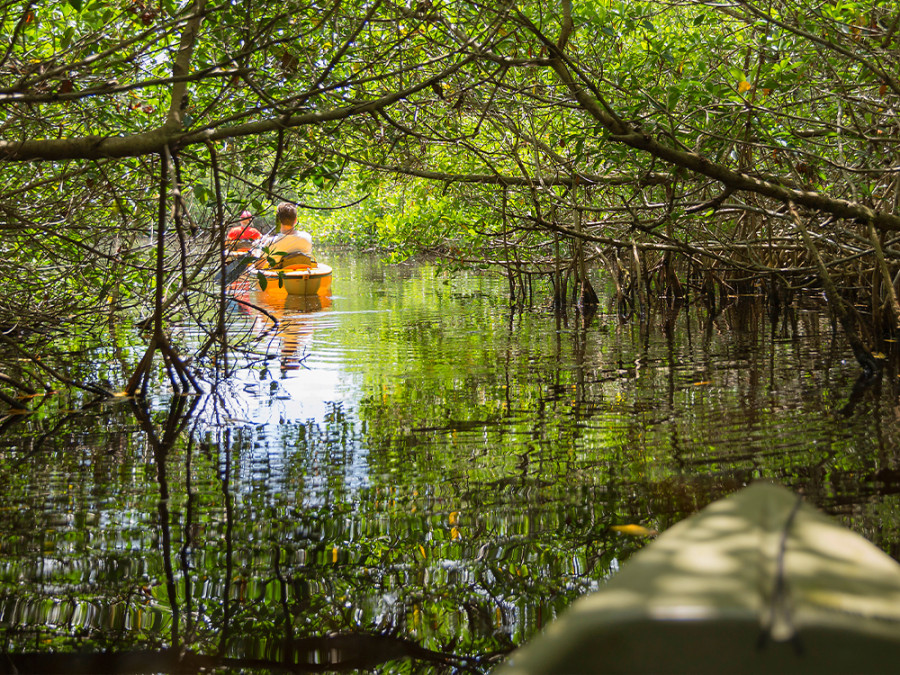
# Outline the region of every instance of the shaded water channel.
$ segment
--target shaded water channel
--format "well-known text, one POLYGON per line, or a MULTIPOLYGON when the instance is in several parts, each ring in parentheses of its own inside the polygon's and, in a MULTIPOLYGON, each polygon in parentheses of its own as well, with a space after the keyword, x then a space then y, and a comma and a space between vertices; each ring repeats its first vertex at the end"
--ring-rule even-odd
POLYGON ((266 314, 238 302, 231 307, 231 329, 255 335, 265 356, 246 354, 238 372, 208 396, 172 399, 161 393, 144 407, 126 400, 33 414, 0 434, 0 632, 5 653, 0 670, 117 671, 269 670, 279 663, 312 664, 307 670, 371 668, 378 672, 486 672, 579 596, 600 586, 646 540, 622 535, 611 527, 634 523, 659 531, 758 477, 788 484, 896 557, 900 554, 900 465, 896 372, 886 372, 879 385, 853 391, 859 371, 844 342, 818 310, 797 305, 773 317, 760 303, 735 301, 713 320, 699 307, 624 323, 613 313, 563 320, 543 311, 509 312, 502 279, 473 272, 446 274, 427 264, 385 266, 373 258, 334 254, 334 296, 320 303, 238 289, 237 299, 262 306, 266 314), (67 653, 60 663, 41 655, 67 653))

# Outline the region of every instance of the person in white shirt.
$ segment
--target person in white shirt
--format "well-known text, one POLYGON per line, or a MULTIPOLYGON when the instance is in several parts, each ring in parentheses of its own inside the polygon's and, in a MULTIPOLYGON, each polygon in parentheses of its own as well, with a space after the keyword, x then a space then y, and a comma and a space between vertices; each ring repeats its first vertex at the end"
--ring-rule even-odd
POLYGON ((297 219, 297 213, 294 205, 283 201, 277 208, 277 221, 280 227, 280 234, 274 237, 270 242, 262 244, 268 249, 267 257, 277 262, 285 258, 288 254, 301 253, 310 258, 313 248, 311 234, 305 231, 297 231, 295 227, 297 219))

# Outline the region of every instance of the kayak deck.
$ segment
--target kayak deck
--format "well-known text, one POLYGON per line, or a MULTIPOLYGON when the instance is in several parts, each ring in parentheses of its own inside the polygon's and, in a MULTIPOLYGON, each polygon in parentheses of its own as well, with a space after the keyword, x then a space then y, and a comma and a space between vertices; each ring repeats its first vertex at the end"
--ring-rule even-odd
POLYGON ((547 673, 801 673, 880 672, 897 670, 900 651, 900 566, 874 545, 815 510, 785 488, 765 483, 757 483, 675 525, 625 563, 600 591, 583 597, 535 639, 513 653, 498 672, 505 675, 547 673))
POLYGON ((288 295, 329 295, 331 290, 332 268, 322 263, 318 263, 314 266, 297 269, 278 270, 272 269, 262 269, 252 271, 262 291, 273 291, 277 289, 283 289, 288 295), (265 281, 260 281, 261 276, 265 281))

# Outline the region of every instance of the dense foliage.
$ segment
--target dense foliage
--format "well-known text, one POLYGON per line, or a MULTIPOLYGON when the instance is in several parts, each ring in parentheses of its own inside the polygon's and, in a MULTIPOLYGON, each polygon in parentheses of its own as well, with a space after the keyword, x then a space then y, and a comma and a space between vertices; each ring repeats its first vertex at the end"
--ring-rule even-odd
MULTIPOLYGON (((492 266, 506 273, 511 303, 528 303, 547 290, 557 308, 598 303, 594 287, 607 286, 618 315, 644 337, 653 305, 677 305, 662 328, 668 335, 685 299, 704 301, 707 331, 739 327, 721 307, 737 295, 767 293, 776 318, 798 288, 822 288, 863 369, 875 372, 898 336, 900 264, 899 8, 887 0, 700 3, 671 1, 288 0, 276 3, 229 0, 9 0, 0 5, 0 363, 1 430, 28 427, 33 447, 0 452, 13 499, 8 521, 35 534, 6 549, 9 597, 16 598, 21 580, 58 564, 33 605, 62 625, 90 607, 94 573, 114 581, 110 623, 150 621, 134 642, 185 628, 207 654, 220 638, 195 619, 192 602, 207 592, 214 623, 258 631, 262 639, 239 653, 260 656, 259 645, 294 630, 288 616, 315 617, 292 637, 315 638, 347 628, 431 627, 431 648, 483 655, 496 647, 494 628, 508 629, 517 596, 487 598, 492 583, 535 590, 554 611, 591 583, 582 577, 556 596, 572 548, 576 566, 613 565, 601 542, 615 514, 639 514, 657 491, 652 475, 639 500, 628 490, 656 470, 677 489, 695 463, 739 464, 730 476, 757 475, 757 455, 694 456, 679 449, 693 429, 660 423, 659 391, 691 412, 698 396, 719 396, 787 418, 806 416, 806 408, 774 399, 757 369, 714 394, 692 372, 679 374, 672 342, 657 371, 643 355, 598 353, 596 368, 561 370, 556 355, 537 369, 510 317, 509 363, 522 361, 523 377, 471 376, 485 325, 467 331, 468 357, 432 363, 441 328, 425 321, 409 327, 409 345, 372 335, 369 324, 350 337, 412 353, 420 370, 460 372, 446 392, 398 376, 360 404, 372 439, 372 465, 386 478, 344 525, 320 537, 326 519, 360 506, 359 494, 341 490, 336 504, 301 504, 279 486, 237 502, 229 482, 253 465, 254 436, 229 438, 234 421, 216 420, 216 433, 184 439, 191 399, 174 397, 170 414, 155 419, 140 400, 112 413, 117 393, 136 394, 167 377, 177 391, 220 382, 235 348, 254 337, 229 319, 220 268, 225 231, 247 207, 267 231, 279 200, 295 201, 318 240, 383 248, 400 257, 425 249, 454 265, 492 266), (540 488, 560 505, 532 523, 554 546, 532 546, 484 517, 484 507, 513 512, 521 502, 503 501, 510 485, 531 500, 540 488), (74 494, 78 532, 71 543, 30 505, 44 499, 30 476, 50 476, 54 496, 74 494), (361 602, 359 617, 344 612, 346 596, 382 583, 402 600, 390 622, 361 602), (617 416, 629 392, 614 381, 643 376, 629 423, 581 440, 590 414, 617 416), (454 556, 477 561, 505 546, 514 556, 446 591, 454 556), (99 565, 85 542, 97 513, 113 513, 127 534, 100 544, 99 565), (86 393, 95 394, 103 450, 85 450, 79 417, 86 393), (119 553, 129 546, 153 552, 147 586, 139 584, 119 553), (468 434, 472 446, 446 458, 429 441, 468 434), (665 471, 646 448, 653 433, 672 437, 665 471), (414 461, 427 468, 398 495, 392 475, 414 461), (17 415, 40 391, 65 388, 32 416, 17 415), (413 576, 436 580, 422 603, 413 576), (129 503, 119 486, 152 485, 129 503), (522 392, 515 409, 497 386, 522 392), (187 340, 177 331, 200 325, 202 338, 187 340), (189 485, 199 475, 208 489, 200 498, 189 485), (499 418, 507 421, 495 438, 484 433, 499 418), (429 422, 436 408, 448 419, 441 428, 429 422), (73 563, 72 548, 84 553, 85 572, 73 563), (73 594, 57 604, 59 579, 73 594), (328 576, 346 565, 360 576, 328 576), (40 537, 53 530, 52 554, 40 537), (305 580, 287 591, 286 578, 305 580)), ((814 451, 770 449, 770 428, 740 442, 761 445, 766 475, 808 473, 821 482, 896 475, 886 432, 877 452, 837 453, 857 442, 839 418, 809 420, 814 451)), ((306 440, 332 437, 335 467, 357 448, 339 408, 323 430, 283 424, 298 464, 285 474, 298 482, 317 475, 319 451, 306 440)), ((799 353, 789 361, 803 395, 805 378, 828 377, 833 361, 799 353)), ((36 648, 101 647, 76 634, 46 639, 40 630, 32 636, 36 648)))
MULTIPOLYGON (((409 6, 384 0, 251 2, 70 0, 58 3, 8 2, 1 8, 0 103, 5 113, 0 151, 4 291, 0 304, 3 339, 25 359, 50 354, 53 330, 77 331, 93 342, 110 342, 109 326, 145 316, 152 336, 144 359, 127 360, 113 389, 139 390, 158 350, 179 387, 197 386, 165 325, 172 312, 187 311, 210 329, 204 357, 223 353, 229 340, 213 280, 224 229, 248 205, 264 221, 283 198, 300 203, 321 238, 439 252, 459 262, 488 262, 507 270, 513 300, 526 301, 536 278, 551 279, 555 302, 593 304, 598 271, 613 277, 621 312, 639 317, 656 296, 717 298, 762 287, 779 299, 788 287, 822 285, 862 365, 870 371, 897 327, 898 155, 898 9, 886 0, 712 4, 607 0, 560 4, 426 0, 409 6)), ((69 378, 64 369, 11 374, 21 389, 69 378)))

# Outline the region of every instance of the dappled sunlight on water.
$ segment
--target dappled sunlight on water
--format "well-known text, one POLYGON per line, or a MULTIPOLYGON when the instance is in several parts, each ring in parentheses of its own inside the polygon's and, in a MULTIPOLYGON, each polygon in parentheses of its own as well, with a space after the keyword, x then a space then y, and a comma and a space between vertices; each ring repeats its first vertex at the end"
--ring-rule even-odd
MULTIPOLYGON (((0 621, 9 651, 184 647, 194 655, 305 660, 299 641, 353 633, 382 636, 382 672, 402 669, 395 660, 417 646, 420 667, 441 672, 463 667, 482 673, 579 596, 599 586, 645 542, 611 529, 627 523, 660 530, 757 477, 776 479, 802 492, 896 555, 900 541, 900 462, 895 373, 886 373, 880 385, 853 390, 859 372, 845 344, 813 306, 798 305, 774 317, 751 299, 735 301, 711 320, 701 308, 681 308, 641 325, 602 311, 585 323, 537 309, 513 314, 506 307, 504 280, 472 272, 447 275, 428 265, 385 266, 375 260, 334 255, 333 297, 301 300, 237 285, 229 312, 230 331, 251 338, 253 347, 233 358, 234 374, 205 396, 180 401, 161 393, 144 408, 131 401, 26 419, 0 438, 0 474, 7 497, 0 514, 0 621)), ((314 642, 319 661, 334 643, 314 642)))

